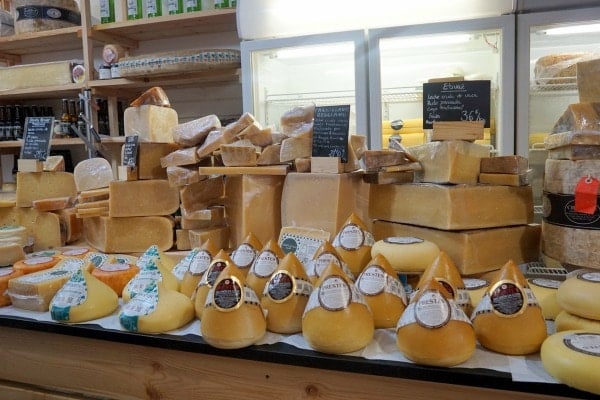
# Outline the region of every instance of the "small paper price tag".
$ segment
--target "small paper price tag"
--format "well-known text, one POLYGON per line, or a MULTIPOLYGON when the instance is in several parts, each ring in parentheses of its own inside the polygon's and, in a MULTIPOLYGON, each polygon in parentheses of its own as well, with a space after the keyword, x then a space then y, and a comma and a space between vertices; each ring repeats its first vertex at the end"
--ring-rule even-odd
POLYGON ((600 181, 597 179, 589 176, 587 177, 582 177, 577 184, 575 190, 575 211, 580 213, 589 214, 595 214, 597 206, 598 189, 600 185, 600 181))

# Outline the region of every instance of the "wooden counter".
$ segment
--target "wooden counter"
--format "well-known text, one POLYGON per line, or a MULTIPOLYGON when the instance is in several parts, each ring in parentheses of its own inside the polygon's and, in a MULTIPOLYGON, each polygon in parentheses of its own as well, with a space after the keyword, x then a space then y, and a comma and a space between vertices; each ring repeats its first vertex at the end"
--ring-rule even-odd
POLYGON ((471 399, 502 400, 511 399, 534 400, 574 398, 591 399, 593 395, 555 384, 513 382, 509 374, 487 370, 431 368, 407 363, 363 359, 349 356, 330 356, 315 352, 302 350, 283 344, 253 347, 232 351, 219 350, 206 345, 199 336, 142 335, 103 329, 93 325, 64 325, 0 316, 0 399, 31 400, 34 399, 57 400, 98 398, 107 399, 245 399, 407 399, 414 400, 437 399, 471 399))

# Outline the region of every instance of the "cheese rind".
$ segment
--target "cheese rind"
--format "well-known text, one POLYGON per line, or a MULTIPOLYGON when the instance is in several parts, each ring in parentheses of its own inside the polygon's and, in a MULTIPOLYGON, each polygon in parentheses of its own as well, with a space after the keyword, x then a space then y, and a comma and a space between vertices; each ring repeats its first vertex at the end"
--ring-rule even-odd
POLYGON ((137 135, 143 140, 151 142, 158 142, 169 143, 173 142, 173 137, 172 130, 178 123, 178 114, 173 108, 163 107, 152 105, 143 105, 139 107, 129 107, 125 109, 124 116, 124 130, 126 136, 137 135))
POLYGON ((171 143, 158 143, 140 142, 138 145, 138 154, 137 167, 138 179, 167 179, 167 174, 161 163, 161 158, 167 155, 178 149, 178 145, 171 143))
POLYGON ((110 183, 109 206, 109 217, 127 217, 148 216, 169 215, 175 212, 179 207, 179 190, 170 186, 166 180, 139 180, 137 181, 114 181, 110 183))
POLYGON ((597 306, 600 302, 600 272, 583 270, 565 280, 560 286, 556 294, 556 300, 561 307, 568 312, 577 316, 595 320, 600 320, 600 311, 597 306))
POLYGON ((218 249, 228 249, 230 246, 230 228, 226 226, 221 227, 207 228, 208 229, 189 230, 188 232, 190 245, 192 248, 197 247, 202 247, 206 242, 210 240, 218 249))
POLYGON ((570 330, 585 330, 591 332, 596 332, 600 333, 600 321, 581 317, 570 313, 562 309, 557 315, 554 321, 554 325, 557 332, 565 331, 570 330))
POLYGON ((551 193, 564 194, 574 194, 576 186, 582 178, 590 176, 596 176, 600 168, 600 160, 577 160, 579 161, 564 160, 548 159, 545 164, 544 181, 544 190, 551 193))
POLYGON ((16 203, 17 207, 32 207, 32 202, 35 200, 60 197, 70 197, 75 198, 77 195, 77 188, 74 175, 68 172, 42 172, 38 173, 28 172, 17 172, 17 178, 16 203))
POLYGON ((206 178, 205 176, 201 176, 196 166, 171 166, 166 168, 166 173, 168 181, 170 186, 175 187, 179 187, 199 182, 201 180, 206 178))
POLYGON ((164 168, 178 166, 193 165, 198 163, 199 159, 196 153, 196 147, 185 148, 176 150, 160 158, 160 165, 164 168))
POLYGON ((585 229, 566 227, 555 225, 542 220, 541 249, 543 253, 550 257, 555 259, 562 263, 587 268, 600 269, 600 249, 598 246, 600 239, 600 231, 591 229, 585 229))

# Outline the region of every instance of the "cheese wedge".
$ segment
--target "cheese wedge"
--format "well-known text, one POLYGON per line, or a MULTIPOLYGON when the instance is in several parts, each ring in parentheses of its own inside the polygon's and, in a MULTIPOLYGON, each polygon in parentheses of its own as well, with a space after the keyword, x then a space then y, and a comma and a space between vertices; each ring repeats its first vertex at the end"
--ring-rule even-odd
POLYGON ((348 266, 351 272, 356 276, 360 273, 367 264, 371 258, 371 249, 375 241, 372 234, 368 231, 366 226, 356 214, 352 213, 334 238, 332 244, 337 252, 348 266))
POLYGON ((124 131, 126 136, 137 135, 143 140, 154 142, 169 143, 173 142, 173 137, 172 130, 178 123, 178 115, 175 109, 153 105, 142 105, 138 107, 126 107, 124 114, 124 131))
POLYGON ((213 259, 218 252, 217 247, 208 239, 201 247, 192 249, 186 256, 174 269, 174 274, 177 278, 179 275, 178 268, 186 268, 181 279, 180 288, 180 292, 191 298, 194 294, 199 282, 203 275, 208 269, 213 259))
POLYGON ((93 269, 91 273, 94 277, 108 286, 120 297, 121 297, 124 288, 130 280, 134 278, 139 272, 139 267, 133 264, 125 263, 116 263, 105 263, 93 269))
POLYGON ((228 254, 224 250, 220 250, 214 257, 208 268, 204 273, 198 283, 195 293, 192 297, 194 300, 195 313, 198 319, 202 319, 202 316, 207 297, 221 272, 227 267, 233 264, 228 254))
POLYGON ((32 202, 36 200, 60 197, 70 197, 75 198, 77 195, 77 188, 75 179, 73 173, 65 172, 41 172, 37 173, 31 172, 17 172, 17 178, 16 203, 17 207, 32 207, 32 202))
POLYGON ((15 269, 11 267, 0 268, 0 307, 7 306, 11 304, 11 299, 7 292, 8 288, 8 284, 9 280, 22 276, 23 272, 15 269))
POLYGON ((4 244, 0 244, 0 266, 7 266, 11 265, 24 258, 25 258, 25 254, 22 245, 11 241, 11 242, 4 244))
POLYGON ((284 258, 284 254, 282 250, 275 240, 269 240, 257 255, 248 272, 246 279, 246 284, 258 294, 262 295, 265 285, 279 265, 280 261, 284 258))
POLYGON ((565 280, 560 286, 556 294, 556 299, 561 308, 570 313, 582 317, 596 320, 600 320, 600 311, 598 307, 600 300, 600 272, 583 270, 565 280))
POLYGON ((216 115, 212 114, 178 125, 173 128, 173 137, 174 141, 182 146, 189 147, 197 146, 202 143, 211 131, 221 128, 221 123, 219 119, 216 115))
POLYGON ((231 258, 234 264, 246 275, 248 272, 262 246, 260 240, 251 232, 246 235, 246 236, 242 242, 235 249, 231 254, 231 258))

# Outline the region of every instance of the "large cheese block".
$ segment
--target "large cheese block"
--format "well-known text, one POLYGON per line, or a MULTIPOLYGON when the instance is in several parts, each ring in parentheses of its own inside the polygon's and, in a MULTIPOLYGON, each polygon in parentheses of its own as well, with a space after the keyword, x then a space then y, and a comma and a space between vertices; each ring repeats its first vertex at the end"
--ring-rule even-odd
POLYGON ((517 264, 534 261, 539 258, 539 246, 542 227, 538 224, 521 225, 505 227, 451 231, 416 226, 378 220, 373 222, 373 234, 376 240, 381 240, 387 237, 418 237, 434 243, 449 256, 463 275, 468 275, 495 270, 501 268, 508 258, 513 259, 517 264))
POLYGON ((148 216, 146 217, 124 217, 120 218, 104 217, 93 217, 84 219, 84 227, 86 239, 88 244, 103 252, 112 253, 118 253, 143 252, 150 246, 155 244, 163 251, 170 249, 173 245, 173 222, 170 218, 161 216, 148 216))
POLYGON ((225 188, 225 206, 227 222, 230 228, 231 246, 236 248, 249 233, 253 233, 261 243, 267 243, 270 239, 278 237, 282 220, 282 209, 285 205, 282 196, 285 176, 249 175, 230 176, 226 177, 225 188))
POLYGON ((580 180, 589 176, 596 176, 600 170, 600 160, 580 160, 576 161, 568 160, 548 159, 545 164, 544 185, 544 190, 548 192, 560 194, 575 194, 575 188, 580 180))
POLYGON ((562 263, 588 268, 600 269, 600 231, 596 229, 585 229, 555 225, 542 220, 541 249, 543 253, 550 257, 555 259, 562 263))
POLYGON ((226 226, 222 226, 220 227, 215 227, 203 229, 194 229, 188 231, 188 239, 191 248, 197 247, 201 247, 209 240, 219 249, 230 249, 230 227, 226 226))
POLYGON ((596 58, 591 60, 583 61, 577 63, 577 83, 580 102, 600 102, 600 58, 596 58))
POLYGON ((10 90, 30 88, 35 88, 47 86, 53 86, 68 85, 72 84, 72 70, 74 63, 73 61, 57 61, 55 62, 50 62, 30 64, 17 65, 0 69, 0 90, 5 91, 10 90))
POLYGON ((75 198, 77 195, 77 189, 73 173, 66 172, 17 172, 17 178, 16 203, 17 207, 32 207, 32 201, 41 199, 63 197, 70 197, 75 198))
POLYGON ((215 176, 185 186, 180 189, 181 208, 188 212, 204 209, 216 200, 223 197, 225 188, 223 176, 215 176))
POLYGON ((178 125, 178 114, 173 108, 163 107, 152 105, 143 105, 139 107, 129 107, 125 109, 124 116, 124 131, 126 136, 137 135, 143 140, 151 142, 162 142, 170 143, 174 141, 173 138, 172 129, 178 125))
POLYGON ((146 216, 169 215, 175 212, 179 207, 179 190, 170 186, 167 180, 139 180, 137 181, 111 181, 109 188, 109 216, 114 217, 129 217, 146 216))
POLYGON ((458 185, 451 186, 447 185, 416 183, 412 184, 384 185, 371 185, 370 192, 369 214, 370 218, 404 223, 440 229, 453 230, 473 229, 527 224, 533 222, 533 199, 532 188, 528 186, 458 185))
POLYGON ((555 124, 552 130, 552 133, 570 132, 577 131, 596 131, 600 130, 600 103, 573 103, 575 104, 570 104, 555 124))
POLYGON ((454 141, 440 141, 427 143, 423 145, 411 147, 411 154, 417 158, 423 167, 421 180, 424 182, 441 183, 460 183, 473 184, 477 183, 481 159, 490 156, 490 147, 464 141, 456 140, 454 141))
POLYGON ((33 238, 33 249, 35 251, 58 247, 64 245, 59 218, 58 215, 51 212, 41 212, 31 208, 24 208, 12 207, 10 208, 0 208, 0 225, 19 225, 26 228, 28 236, 33 238))
POLYGON ((281 199, 281 226, 300 226, 321 229, 328 232, 333 236, 340 230, 349 216, 353 213, 365 223, 367 229, 370 229, 369 219, 366 214, 368 201, 368 185, 362 181, 362 174, 357 173, 330 174, 326 173, 290 173, 286 176, 281 199))
POLYGON ((86 191, 108 187, 110 182, 114 179, 112 168, 110 164, 106 159, 98 157, 87 159, 81 161, 75 166, 73 174, 78 192, 86 191))
POLYGON ((140 142, 138 146, 138 158, 137 163, 138 179, 167 179, 167 172, 161 165, 161 158, 167 155, 178 149, 178 145, 171 143, 160 143, 140 142))

